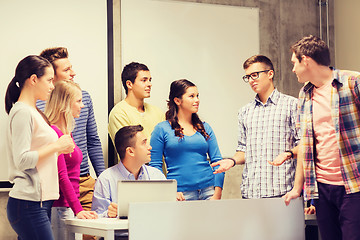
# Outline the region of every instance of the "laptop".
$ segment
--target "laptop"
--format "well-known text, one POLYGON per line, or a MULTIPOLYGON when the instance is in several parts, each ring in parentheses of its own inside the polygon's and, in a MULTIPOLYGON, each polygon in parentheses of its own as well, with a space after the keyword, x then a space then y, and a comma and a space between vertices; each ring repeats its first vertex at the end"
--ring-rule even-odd
POLYGON ((125 219, 128 217, 129 202, 147 202, 172 201, 176 201, 177 185, 176 180, 172 180, 122 180, 118 181, 117 190, 118 218, 125 219))

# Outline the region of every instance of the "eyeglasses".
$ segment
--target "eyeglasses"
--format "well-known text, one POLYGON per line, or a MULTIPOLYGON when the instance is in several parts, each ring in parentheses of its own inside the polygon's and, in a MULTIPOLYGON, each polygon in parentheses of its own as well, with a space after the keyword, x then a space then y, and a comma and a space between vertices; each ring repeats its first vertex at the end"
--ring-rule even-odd
POLYGON ((259 78, 259 74, 265 72, 272 71, 270 70, 264 70, 262 71, 254 72, 248 75, 243 76, 243 79, 247 84, 249 81, 250 76, 253 80, 255 80, 259 78))

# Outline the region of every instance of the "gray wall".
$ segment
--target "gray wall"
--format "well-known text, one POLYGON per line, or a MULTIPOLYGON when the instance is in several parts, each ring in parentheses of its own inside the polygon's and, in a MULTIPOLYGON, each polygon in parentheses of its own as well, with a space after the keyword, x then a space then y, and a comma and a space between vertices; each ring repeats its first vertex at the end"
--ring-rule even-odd
MULTIPOLYGON (((272 59, 276 70, 276 84, 279 90, 283 92, 297 97, 301 85, 297 81, 295 74, 291 72, 292 66, 290 61, 291 53, 289 50, 290 45, 305 35, 311 34, 319 36, 319 9, 317 0, 306 0, 302 1, 294 0, 197 0, 185 0, 192 2, 209 3, 250 7, 258 7, 260 10, 260 53, 266 55, 272 59)), ((236 166, 227 173, 225 181, 223 198, 240 198, 239 186, 241 179, 242 166, 236 166)), ((5 239, 16 239, 14 233, 6 220, 6 211, 7 193, 0 193, 0 215, 1 219, 0 228, 0 240, 5 239)), ((333 12, 334 0, 330 0, 330 47, 332 51, 332 56, 334 56, 334 23, 333 12)), ((244 59, 239 59, 239 69, 241 65, 244 59)), ((244 33, 244 37, 251 37, 244 33)))
MULTIPOLYGON (((317 0, 306 0, 302 1, 294 0, 182 0, 182 1, 206 3, 229 5, 248 7, 256 7, 260 9, 260 53, 269 57, 273 62, 276 71, 275 78, 275 85, 281 91, 290 95, 297 97, 301 86, 297 81, 296 75, 291 72, 292 66, 290 61, 291 53, 289 49, 292 44, 304 36, 311 34, 319 37, 319 8, 317 0)), ((329 6, 330 40, 331 56, 334 56, 334 16, 333 12, 334 0, 329 0, 329 6)), ((325 6, 322 7, 323 15, 323 26, 326 21, 325 6)), ((239 68, 242 68, 242 62, 246 59, 239 59, 239 68)), ((245 34, 244 32, 244 37, 252 37, 245 34)), ((327 28, 323 27, 324 31, 327 28)))

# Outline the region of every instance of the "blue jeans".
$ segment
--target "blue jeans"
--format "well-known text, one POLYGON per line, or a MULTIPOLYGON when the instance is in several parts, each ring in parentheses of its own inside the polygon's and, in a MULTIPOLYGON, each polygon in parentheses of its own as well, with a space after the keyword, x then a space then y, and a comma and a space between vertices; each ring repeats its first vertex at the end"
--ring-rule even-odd
POLYGON ((205 188, 192 191, 184 191, 183 194, 185 198, 186 201, 201 200, 209 200, 214 194, 214 186, 210 186, 205 188))
POLYGON ((15 232, 18 234, 18 240, 54 240, 50 222, 51 216, 51 207, 54 201, 43 201, 41 207, 39 202, 24 200, 9 197, 7 208, 7 216, 10 223, 15 232))
MULTIPOLYGON (((71 208, 69 207, 52 207, 51 212, 51 224, 53 232, 54 238, 56 240, 67 240, 67 236, 65 220, 67 219, 71 219, 75 218, 75 216, 71 208)), ((83 238, 76 235, 74 239, 78 240, 83 238)))

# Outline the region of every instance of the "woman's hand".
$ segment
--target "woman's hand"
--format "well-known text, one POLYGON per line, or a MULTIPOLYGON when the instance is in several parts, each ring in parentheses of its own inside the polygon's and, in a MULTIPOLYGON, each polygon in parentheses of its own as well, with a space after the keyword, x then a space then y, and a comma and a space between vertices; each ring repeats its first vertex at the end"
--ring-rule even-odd
POLYGON ((176 196, 177 200, 178 201, 185 201, 185 198, 182 192, 177 192, 177 198, 176 196))
POLYGON ((209 199, 212 200, 220 200, 222 196, 222 188, 218 187, 215 187, 215 190, 214 195, 209 199))
POLYGON ((81 211, 76 215, 77 218, 82 219, 97 219, 98 217, 97 213, 94 211, 83 211, 85 210, 81 211))
POLYGON ((70 135, 66 134, 68 135, 64 135, 59 138, 56 143, 57 143, 59 151, 58 149, 58 152, 60 154, 66 154, 70 153, 74 151, 75 145, 73 140, 70 135))

